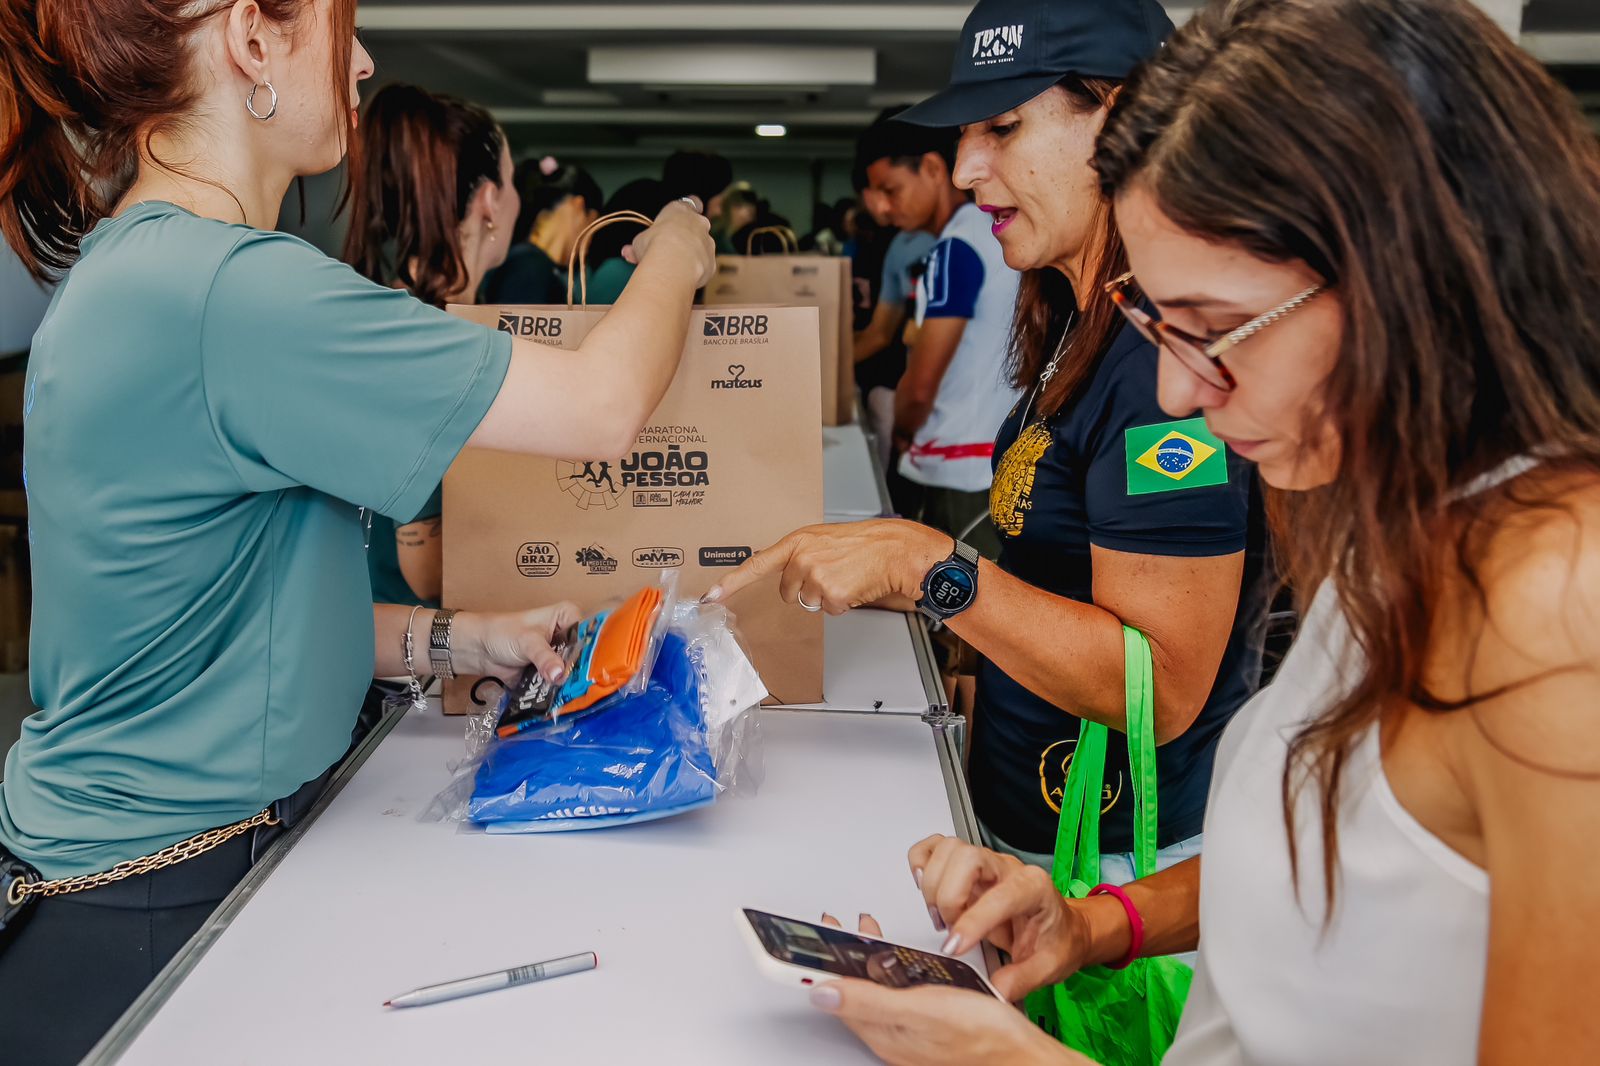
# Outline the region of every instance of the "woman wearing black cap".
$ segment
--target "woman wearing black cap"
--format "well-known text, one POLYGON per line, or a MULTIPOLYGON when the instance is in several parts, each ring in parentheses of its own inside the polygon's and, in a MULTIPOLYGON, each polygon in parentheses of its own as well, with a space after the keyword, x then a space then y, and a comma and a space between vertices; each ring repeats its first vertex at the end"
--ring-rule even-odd
MULTIPOLYGON (((1161 347, 1160 390, 1169 410, 1195 410, 1251 458, 1276 494, 1286 559, 1310 607, 1278 678, 1237 717, 1219 749, 1203 857, 1128 885, 1124 899, 1062 900, 1045 878, 1006 857, 936 837, 911 849, 911 865, 927 899, 952 899, 952 952, 988 938, 1012 955, 992 981, 1007 998, 1090 965, 1199 944, 1195 977, 1166 1066, 1589 1063, 1600 1041, 1592 972, 1600 941, 1600 738, 1600 360, 1600 146, 1572 95, 1467 0, 1235 0, 1207 5, 1138 76, 1107 122, 1096 157, 1135 271, 1118 289, 1143 288, 1149 309, 1120 304, 1161 347)), ((816 1005, 841 1016, 884 1058, 895 1063, 1081 1063, 995 998, 941 987, 896 991, 857 981, 817 989, 816 1005)))
POLYGON ((781 571, 787 599, 834 613, 890 599, 913 600, 981 653, 969 769, 975 808, 991 846, 1048 869, 1055 846, 1067 771, 1083 719, 1110 726, 1101 824, 1102 880, 1116 885, 1133 879, 1134 817, 1125 741, 1124 624, 1146 634, 1153 654, 1158 778, 1158 867, 1197 855, 1215 745, 1225 725, 1260 683, 1262 629, 1260 504, 1250 469, 1195 419, 1173 419, 1156 402, 1157 349, 1125 323, 1104 288, 1128 266, 1091 165, 1094 141, 1123 76, 1159 47, 1171 24, 1154 0, 1078 0, 1048 4, 985 0, 969 15, 947 91, 899 116, 912 122, 963 128, 954 179, 988 213, 1008 265, 1023 272, 1009 353, 1010 380, 1023 394, 995 440, 990 512, 1003 546, 999 561, 975 566, 976 594, 952 609, 923 594, 930 572, 959 559, 948 536, 909 522, 890 520, 804 529, 757 555, 720 586, 724 595, 761 575, 781 571))

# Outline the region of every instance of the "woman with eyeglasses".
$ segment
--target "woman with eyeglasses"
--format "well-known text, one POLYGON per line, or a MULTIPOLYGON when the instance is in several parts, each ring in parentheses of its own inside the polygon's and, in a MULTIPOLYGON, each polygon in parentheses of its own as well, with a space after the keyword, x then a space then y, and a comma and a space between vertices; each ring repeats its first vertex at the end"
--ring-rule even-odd
MULTIPOLYGON (((1108 120, 1096 157, 1134 272, 1117 291, 1147 301, 1132 317, 1161 348, 1160 391, 1168 411, 1201 410, 1212 431, 1260 466, 1296 587, 1310 600, 1301 633, 1275 680, 1232 723, 1218 752, 1203 857, 1127 886, 1129 900, 1062 901, 1048 881, 1002 855, 935 837, 910 852, 922 891, 952 923, 951 951, 989 939, 1013 955, 994 983, 1010 998, 1094 964, 1199 946, 1197 973, 1167 1065, 1590 1062, 1600 1041, 1592 978, 1600 924, 1600 520, 1600 147, 1571 95, 1467 0, 1236 0, 1205 7, 1137 77, 1108 120)), ((1082 1062, 996 999, 941 988, 898 992, 852 981, 814 994, 891 1063, 1082 1062)))
POLYGON ((969 775, 976 812, 991 846, 1048 870, 1056 844, 1067 772, 1084 719, 1111 727, 1101 802, 1102 880, 1118 884, 1134 879, 1134 801, 1126 748, 1125 624, 1145 633, 1153 650, 1159 866, 1197 855, 1213 756, 1222 729, 1259 685, 1265 610, 1265 527, 1251 469, 1197 419, 1163 413, 1156 399, 1157 348, 1121 315, 1106 285, 1129 268, 1091 164, 1092 145, 1125 74, 1158 49, 1171 24, 1155 0, 1077 0, 1049 5, 1022 32, 1031 43, 1028 64, 993 64, 972 55, 971 34, 1014 21, 1005 0, 984 0, 970 15, 949 89, 898 118, 963 128, 953 178, 988 214, 1008 265, 1023 272, 1009 352, 994 352, 996 388, 1006 376, 1023 394, 994 441, 990 516, 1003 547, 997 563, 971 560, 976 593, 963 608, 922 593, 929 573, 965 548, 932 529, 898 519, 804 529, 756 556, 720 586, 725 594, 761 575, 781 571, 786 599, 834 613, 887 600, 915 602, 979 652, 969 775))

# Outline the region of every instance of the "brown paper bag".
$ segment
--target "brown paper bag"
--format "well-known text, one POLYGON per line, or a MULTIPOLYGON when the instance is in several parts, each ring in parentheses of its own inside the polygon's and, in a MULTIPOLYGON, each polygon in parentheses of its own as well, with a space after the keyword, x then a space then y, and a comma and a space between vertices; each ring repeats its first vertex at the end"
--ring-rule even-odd
POLYGON ((716 275, 704 290, 704 304, 710 308, 765 304, 815 306, 819 311, 822 417, 824 424, 832 426, 852 423, 855 419, 855 387, 853 349, 852 267, 849 258, 789 254, 748 256, 718 256, 716 275))
MULTIPOLYGON (((679 595, 698 597, 753 551, 823 517, 819 404, 817 311, 806 307, 764 307, 730 313, 695 309, 679 371, 629 456, 575 463, 468 448, 451 468, 444 482, 444 603, 458 609, 513 610, 570 599, 587 613, 628 595, 670 567, 680 574, 679 595)), ((768 690, 780 703, 810 703, 822 700, 822 621, 778 599, 774 578, 743 591, 728 604, 768 690)), ((452 314, 552 346, 573 350, 603 315, 604 309, 451 306, 452 314)), ((472 710, 475 678, 447 684, 444 705, 449 714, 472 710)), ((500 688, 491 682, 476 686, 480 703, 497 700, 500 688)))

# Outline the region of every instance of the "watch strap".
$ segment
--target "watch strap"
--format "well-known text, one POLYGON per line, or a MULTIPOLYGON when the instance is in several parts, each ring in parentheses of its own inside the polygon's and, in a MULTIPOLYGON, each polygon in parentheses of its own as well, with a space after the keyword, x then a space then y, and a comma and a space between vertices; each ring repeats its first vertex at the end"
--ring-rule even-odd
POLYGON ((441 609, 435 613, 430 629, 429 648, 429 661, 434 674, 444 680, 451 680, 455 675, 451 650, 451 637, 455 610, 441 609))

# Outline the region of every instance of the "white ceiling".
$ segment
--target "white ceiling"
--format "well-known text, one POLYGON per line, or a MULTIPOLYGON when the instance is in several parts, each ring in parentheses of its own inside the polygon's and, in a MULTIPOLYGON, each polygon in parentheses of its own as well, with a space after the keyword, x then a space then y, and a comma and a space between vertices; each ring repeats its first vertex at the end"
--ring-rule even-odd
MULTIPOLYGON (((901 0, 854 3, 843 0, 767 0, 757 3, 682 3, 675 0, 633 0, 629 3, 443 2, 439 0, 385 0, 361 3, 358 20, 379 67, 371 86, 405 80, 475 100, 497 112, 521 150, 600 159, 657 157, 686 142, 741 158, 839 159, 847 156, 852 136, 883 106, 918 99, 944 84, 953 40, 971 4, 901 0), (637 81, 613 63, 603 85, 590 81, 590 49, 636 49, 637 81), (681 85, 685 66, 709 72, 734 69, 731 62, 745 69, 739 84, 681 85), (766 121, 786 124, 790 136, 781 140, 756 139, 753 126, 766 121), (870 51, 869 74, 863 78, 859 62, 841 66, 840 54, 870 51), (807 50, 833 52, 831 67, 807 50), (765 68, 772 71, 769 85, 749 71, 765 68)), ((1600 115, 1600 0, 1533 0, 1524 11, 1524 45, 1549 63, 1600 115)), ((1186 18, 1192 2, 1167 4, 1176 19, 1186 18)))

